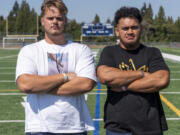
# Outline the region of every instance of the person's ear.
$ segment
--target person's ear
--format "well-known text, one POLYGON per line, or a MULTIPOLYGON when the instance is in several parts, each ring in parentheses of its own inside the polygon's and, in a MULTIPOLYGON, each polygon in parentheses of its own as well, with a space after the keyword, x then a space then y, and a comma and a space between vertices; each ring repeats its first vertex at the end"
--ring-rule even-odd
POLYGON ((116 37, 119 37, 119 29, 117 25, 114 30, 115 32, 116 37))
POLYGON ((41 21, 41 25, 44 26, 44 18, 42 16, 41 21))

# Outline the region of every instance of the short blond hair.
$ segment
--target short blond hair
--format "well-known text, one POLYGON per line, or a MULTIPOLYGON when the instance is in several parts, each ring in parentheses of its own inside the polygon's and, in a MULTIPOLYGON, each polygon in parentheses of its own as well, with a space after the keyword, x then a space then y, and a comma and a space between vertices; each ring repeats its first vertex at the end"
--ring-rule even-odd
POLYGON ((66 6, 62 0, 44 0, 44 1, 41 8, 42 16, 44 16, 46 9, 48 9, 53 6, 54 7, 56 7, 59 11, 60 13, 66 16, 68 12, 68 10, 66 6))

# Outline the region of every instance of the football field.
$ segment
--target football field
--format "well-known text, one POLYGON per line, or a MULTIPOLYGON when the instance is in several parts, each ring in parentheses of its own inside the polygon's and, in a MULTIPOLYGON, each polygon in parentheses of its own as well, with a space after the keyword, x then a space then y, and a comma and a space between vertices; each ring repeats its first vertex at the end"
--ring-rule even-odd
MULTIPOLYGON (((0 49, 0 135, 24 135, 24 110, 23 105, 24 99, 26 95, 20 92, 17 88, 15 81, 15 69, 16 65, 17 55, 19 51, 18 49, 0 49)), ((165 135, 180 135, 180 62, 165 59, 170 69, 171 73, 171 81, 169 87, 161 91, 161 98, 165 112, 168 123, 169 130, 165 132, 165 135)), ((106 97, 106 87, 100 84, 98 84, 92 91, 87 94, 87 101, 94 123, 96 130, 93 132, 91 132, 87 135, 105 135, 105 131, 103 127, 103 110, 104 104, 106 97)), ((180 56, 180 49, 166 48, 161 48, 162 51, 168 53, 175 54, 180 56)), ((96 56, 96 63, 98 62, 100 49, 92 49, 92 50, 96 56)))

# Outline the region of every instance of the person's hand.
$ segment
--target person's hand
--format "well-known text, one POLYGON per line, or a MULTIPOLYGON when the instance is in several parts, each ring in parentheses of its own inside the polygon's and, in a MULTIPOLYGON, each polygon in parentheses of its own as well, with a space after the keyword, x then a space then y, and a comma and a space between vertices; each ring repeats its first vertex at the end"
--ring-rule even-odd
POLYGON ((68 76, 68 81, 72 80, 73 79, 77 76, 75 73, 70 72, 65 74, 68 76))
POLYGON ((148 72, 144 72, 144 76, 147 76, 151 74, 148 72))

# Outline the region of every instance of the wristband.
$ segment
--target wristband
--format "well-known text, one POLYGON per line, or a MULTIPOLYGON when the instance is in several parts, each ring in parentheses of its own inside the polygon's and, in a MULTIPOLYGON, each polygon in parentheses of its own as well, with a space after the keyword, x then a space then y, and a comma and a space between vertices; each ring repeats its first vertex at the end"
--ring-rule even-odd
POLYGON ((68 77, 67 74, 63 73, 62 75, 64 76, 64 82, 67 82, 68 81, 68 77))
POLYGON ((126 91, 127 90, 125 86, 123 86, 121 87, 122 91, 126 91))
POLYGON ((141 70, 142 78, 144 77, 144 72, 145 71, 141 70))

